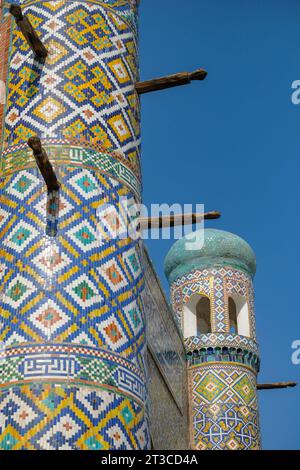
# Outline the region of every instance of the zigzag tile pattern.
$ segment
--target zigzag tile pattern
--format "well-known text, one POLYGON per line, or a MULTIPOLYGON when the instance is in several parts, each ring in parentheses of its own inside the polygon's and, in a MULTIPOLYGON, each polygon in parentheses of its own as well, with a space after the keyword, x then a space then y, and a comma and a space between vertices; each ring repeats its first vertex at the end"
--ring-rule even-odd
POLYGON ((137 48, 137 2, 131 0, 73 1, 18 1, 48 49, 49 54, 44 64, 36 60, 15 24, 11 27, 6 82, 6 98, 4 126, 2 132, 0 217, 0 450, 67 449, 148 449, 150 445, 146 407, 147 393, 145 318, 141 297, 144 286, 144 276, 139 244, 127 236, 126 227, 130 221, 127 209, 140 199, 141 190, 140 159, 140 108, 134 84, 138 77, 137 48), (26 144, 28 137, 35 134, 40 136, 61 184, 59 193, 46 194, 44 183, 26 144), (116 237, 117 229, 123 236, 116 237))
MULTIPOLYGON (((75 139, 43 139, 43 145, 48 155, 51 162, 56 165, 61 164, 69 165, 91 169, 96 169, 119 180, 135 193, 138 200, 141 194, 141 190, 140 175, 135 173, 135 168, 127 160, 116 153, 109 151, 102 146, 97 145, 93 145, 83 139, 79 142, 75 139)), ((2 153, 2 157, 0 162, 1 168, 1 173, 5 175, 14 173, 17 166, 24 169, 31 168, 36 166, 32 153, 27 144, 21 144, 16 146, 10 147, 2 153)))
MULTIPOLYGON (((63 189, 60 195, 59 235, 53 239, 45 234, 47 197, 37 171, 31 170, 19 172, 5 179, 1 199, 1 226, 0 230, 1 254, 1 316, 3 320, 0 329, 0 338, 5 347, 16 343, 54 341, 78 342, 84 326, 86 344, 96 346, 106 345, 109 349, 132 359, 138 357, 139 346, 144 340, 144 317, 139 297, 144 285, 143 275, 138 245, 129 239, 113 240, 112 236, 117 213, 122 213, 122 196, 133 200, 133 196, 118 182, 95 172, 70 167, 60 168, 59 174, 63 189), (24 196, 28 202, 24 207, 24 196)), ((119 220, 119 224, 126 224, 127 220, 119 220)))
POLYGON ((126 450, 143 448, 147 447, 148 436, 143 407, 132 400, 107 391, 100 391, 96 389, 70 386, 66 385, 65 387, 49 384, 38 384, 34 386, 26 386, 8 389, 0 394, 0 450, 106 450, 111 449, 126 450))
MULTIPOLYGON (((57 238, 46 236, 46 211, 47 197, 36 169, 22 171, 5 178, 1 197, 0 220, 1 265, 0 320, 0 338, 3 349, 0 361, 1 385, 3 389, 20 387, 20 395, 26 383, 47 382, 93 388, 100 398, 102 389, 109 391, 116 401, 122 396, 143 410, 147 397, 145 386, 145 321, 141 295, 144 288, 144 279, 139 248, 137 243, 128 238, 117 240, 112 239, 115 224, 127 226, 125 220, 116 221, 116 213, 122 213, 120 197, 135 199, 122 184, 108 177, 89 170, 71 167, 59 167, 59 177, 63 187, 60 193, 60 213, 57 238), (24 197, 29 202, 24 207, 24 197)), ((145 413, 139 412, 138 416, 146 423, 145 413)), ((56 444, 64 449, 64 437, 56 444)), ((149 441, 146 432, 144 443, 148 447, 149 441)))
POLYGON ((7 81, 6 113, 3 137, 3 149, 25 142, 32 135, 38 133, 42 138, 71 139, 85 140, 93 144, 100 144, 107 150, 117 152, 134 167, 136 174, 139 174, 140 145, 140 111, 139 100, 134 88, 134 84, 138 78, 137 50, 136 35, 128 23, 112 7, 108 8, 101 2, 77 2, 52 1, 48 2, 25 2, 24 11, 41 36, 49 54, 44 64, 36 60, 18 28, 13 26, 9 59, 10 66, 7 81))

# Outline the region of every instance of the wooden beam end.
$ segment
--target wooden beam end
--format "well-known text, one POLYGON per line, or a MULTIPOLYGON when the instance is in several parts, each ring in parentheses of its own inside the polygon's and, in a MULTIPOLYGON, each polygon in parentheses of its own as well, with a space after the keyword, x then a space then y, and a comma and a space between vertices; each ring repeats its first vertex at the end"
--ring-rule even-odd
POLYGON ((16 20, 17 21, 21 21, 23 19, 23 15, 21 5, 11 4, 9 10, 9 11, 11 14, 16 20))
POLYGON ((61 186, 57 178, 54 170, 47 154, 45 150, 42 146, 41 139, 37 136, 33 136, 28 139, 28 145, 33 151, 34 158, 47 186, 48 192, 58 191, 61 186))
POLYGON ((217 211, 211 211, 207 213, 206 213, 204 218, 206 219, 204 220, 213 220, 221 218, 221 213, 217 211))
POLYGON ((16 23, 18 26, 28 44, 33 51, 36 57, 39 59, 45 60, 48 54, 48 52, 31 23, 27 16, 23 14, 21 6, 14 4, 10 6, 9 10, 11 14, 15 19, 16 23))
POLYGON ((293 388, 297 386, 299 384, 296 382, 289 382, 287 386, 291 388, 293 388))
POLYGON ((266 390, 281 389, 292 388, 297 386, 298 385, 297 382, 293 382, 291 381, 289 382, 283 382, 271 383, 257 384, 257 389, 260 390, 266 390))
POLYGON ((42 152, 42 146, 40 138, 37 136, 33 136, 28 139, 28 146, 35 152, 42 152))
POLYGON ((190 80, 204 80, 207 76, 208 74, 206 70, 200 68, 193 72, 192 72, 189 74, 190 80))

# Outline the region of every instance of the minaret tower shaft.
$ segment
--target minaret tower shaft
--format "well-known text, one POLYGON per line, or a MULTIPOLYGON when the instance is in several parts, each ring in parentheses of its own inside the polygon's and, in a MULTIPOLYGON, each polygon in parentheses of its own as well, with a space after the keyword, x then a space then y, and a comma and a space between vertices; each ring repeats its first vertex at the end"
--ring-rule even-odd
POLYGON ((190 448, 200 450, 244 450, 260 448, 260 436, 257 393, 257 374, 259 370, 259 358, 255 332, 254 295, 252 281, 256 268, 255 256, 249 245, 238 236, 220 230, 206 229, 204 233, 204 245, 191 241, 190 236, 176 242, 165 259, 165 272, 170 283, 172 304, 174 312, 184 335, 188 365, 190 437, 190 448))
POLYGON ((1 117, 0 260, 1 287, 0 292, 0 449, 149 449, 149 435, 146 411, 145 319, 141 298, 144 280, 139 243, 126 236, 116 237, 116 229, 126 225, 128 215, 123 207, 124 199, 130 205, 141 201, 140 150, 140 106, 135 84, 138 80, 137 18, 138 0, 30 1, 2 2, 0 79, 1 83, 1 117), (29 138, 38 135, 61 184, 58 194, 48 194, 27 142, 29 138), (35 57, 9 10, 11 3, 19 4, 49 53, 44 61, 35 57))

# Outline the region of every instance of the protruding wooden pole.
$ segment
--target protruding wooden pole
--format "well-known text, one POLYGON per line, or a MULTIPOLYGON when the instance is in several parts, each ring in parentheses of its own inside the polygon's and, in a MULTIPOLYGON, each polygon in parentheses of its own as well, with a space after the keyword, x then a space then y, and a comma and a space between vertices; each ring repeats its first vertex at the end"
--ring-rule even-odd
POLYGON ((192 81, 197 80, 203 80, 207 77, 207 72, 203 69, 198 69, 195 71, 190 73, 188 72, 184 72, 155 79, 136 83, 135 87, 137 92, 139 95, 155 91, 188 84, 192 81))
POLYGON ((279 383, 257 384, 257 389, 260 390, 281 389, 298 386, 296 382, 277 382, 279 383))
POLYGON ((27 16, 23 14, 21 6, 17 5, 11 5, 9 10, 12 15, 15 19, 18 26, 27 42, 37 57, 41 59, 45 59, 48 54, 47 50, 40 39, 38 35, 34 29, 27 16))
POLYGON ((58 191, 60 187, 60 184, 57 179, 56 175, 50 162, 48 156, 46 152, 42 147, 41 140, 37 137, 31 137, 28 141, 28 146, 33 150, 33 154, 35 158, 36 162, 43 177, 47 186, 48 192, 58 191))
POLYGON ((208 213, 197 214, 197 213, 177 215, 164 216, 158 217, 140 218, 140 226, 141 230, 158 228, 171 227, 182 225, 191 225, 207 220, 217 219, 221 217, 220 213, 216 211, 206 212, 208 213))

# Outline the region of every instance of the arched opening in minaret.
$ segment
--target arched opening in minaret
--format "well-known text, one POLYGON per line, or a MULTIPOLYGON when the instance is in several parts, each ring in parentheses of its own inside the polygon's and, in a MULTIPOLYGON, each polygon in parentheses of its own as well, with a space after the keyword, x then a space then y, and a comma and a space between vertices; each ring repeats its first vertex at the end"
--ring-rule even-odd
POLYGON ((246 298, 239 294, 232 294, 228 299, 229 324, 230 332, 234 334, 238 334, 242 336, 250 337, 250 331, 249 312, 248 303, 246 298))
POLYGON ((202 334, 206 334, 211 333, 212 329, 211 324, 211 304, 210 300, 207 296, 200 294, 194 294, 189 300, 187 304, 184 307, 184 314, 183 325, 184 337, 187 338, 193 336, 198 336, 202 334))
POLYGON ((198 302, 196 307, 197 325, 197 335, 211 333, 211 328, 210 307, 210 299, 207 297, 202 297, 198 302))
POLYGON ((237 334, 238 332, 237 317, 237 312, 236 305, 232 297, 229 297, 228 301, 229 317, 229 324, 230 332, 234 334, 237 334))

